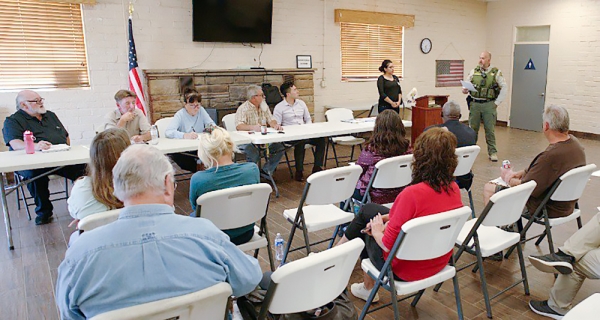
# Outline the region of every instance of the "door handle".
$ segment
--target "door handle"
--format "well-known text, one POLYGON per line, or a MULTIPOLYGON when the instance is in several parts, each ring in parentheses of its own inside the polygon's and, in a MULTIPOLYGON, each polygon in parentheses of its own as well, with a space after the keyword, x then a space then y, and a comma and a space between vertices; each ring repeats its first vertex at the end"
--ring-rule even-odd
POLYGON ((545 93, 541 93, 540 96, 544 97, 545 95, 545 93))

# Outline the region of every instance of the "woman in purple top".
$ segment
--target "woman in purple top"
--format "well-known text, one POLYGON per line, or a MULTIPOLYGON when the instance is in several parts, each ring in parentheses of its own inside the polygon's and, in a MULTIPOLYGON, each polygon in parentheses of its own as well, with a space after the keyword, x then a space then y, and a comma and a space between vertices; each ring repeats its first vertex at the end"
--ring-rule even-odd
MULTIPOLYGON (((406 132, 405 128, 399 115, 395 112, 391 110, 385 110, 377 116, 373 133, 359 157, 356 164, 361 166, 363 170, 356 187, 353 198, 361 201, 363 197, 376 165, 379 161, 387 158, 411 153, 410 142, 405 138, 406 132)), ((378 189, 372 188, 370 192, 370 196, 373 203, 381 204, 392 203, 403 188, 385 189, 378 189)))

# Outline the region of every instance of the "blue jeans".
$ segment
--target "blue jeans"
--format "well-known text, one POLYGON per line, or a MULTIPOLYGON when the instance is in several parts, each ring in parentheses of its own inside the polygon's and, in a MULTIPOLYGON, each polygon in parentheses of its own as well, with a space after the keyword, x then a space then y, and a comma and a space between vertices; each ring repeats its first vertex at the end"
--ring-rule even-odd
MULTIPOLYGON (((278 165, 282 157, 284 156, 285 148, 282 143, 270 143, 269 146, 269 156, 264 166, 262 166, 262 169, 272 175, 274 171, 278 165)), ((261 156, 259 151, 257 147, 253 144, 247 144, 239 147, 246 153, 247 160, 256 163, 260 167, 259 163, 261 156)))

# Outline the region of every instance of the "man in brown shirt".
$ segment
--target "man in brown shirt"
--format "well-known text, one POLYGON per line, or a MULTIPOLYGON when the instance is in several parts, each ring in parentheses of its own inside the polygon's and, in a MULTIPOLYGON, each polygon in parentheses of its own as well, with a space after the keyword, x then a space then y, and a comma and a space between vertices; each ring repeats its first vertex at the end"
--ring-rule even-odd
MULTIPOLYGON (((512 187, 533 180, 538 184, 527 202, 526 206, 529 212, 533 213, 542 201, 555 181, 562 175, 571 169, 586 165, 584 149, 576 138, 569 134, 569 116, 567 110, 561 106, 550 105, 545 109, 543 117, 543 133, 550 144, 545 150, 536 156, 527 169, 515 172, 510 169, 501 169, 501 178, 512 187)), ((549 218, 554 218, 567 216, 573 212, 576 201, 555 201, 549 200, 546 206, 549 218)), ((489 183, 484 186, 484 202, 486 203, 496 190, 496 184, 489 183)))

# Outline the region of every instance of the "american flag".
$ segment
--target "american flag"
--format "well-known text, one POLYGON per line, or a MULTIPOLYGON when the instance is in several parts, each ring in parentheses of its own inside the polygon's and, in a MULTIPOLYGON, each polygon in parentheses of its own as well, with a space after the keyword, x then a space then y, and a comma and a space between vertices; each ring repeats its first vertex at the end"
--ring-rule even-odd
POLYGON ((144 114, 146 114, 146 105, 144 93, 142 84, 139 76, 137 58, 134 40, 132 30, 132 18, 130 15, 129 20, 129 51, 128 55, 129 59, 129 74, 128 72, 129 84, 130 90, 134 92, 137 96, 136 100, 136 104, 137 108, 141 109, 144 114))
POLYGON ((436 87, 448 87, 461 86, 460 80, 463 80, 464 72, 464 60, 436 60, 436 87))

